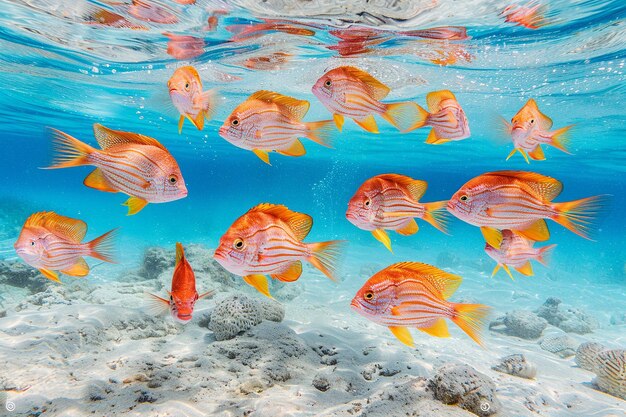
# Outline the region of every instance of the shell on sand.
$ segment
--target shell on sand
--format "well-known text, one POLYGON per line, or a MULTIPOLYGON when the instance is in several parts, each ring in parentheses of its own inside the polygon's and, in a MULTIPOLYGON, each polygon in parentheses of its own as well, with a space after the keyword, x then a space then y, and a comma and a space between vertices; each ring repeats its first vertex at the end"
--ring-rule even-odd
POLYGON ((514 354, 502 358, 498 364, 492 367, 493 370, 515 376, 528 379, 534 379, 536 375, 536 367, 532 363, 528 362, 523 354, 514 354))
POLYGON ((626 400, 626 350, 621 349, 603 351, 598 355, 596 372, 597 376, 595 383, 599 389, 607 393, 626 400))
POLYGON ((576 351, 575 361, 578 366, 583 369, 590 371, 595 372, 597 367, 598 359, 599 354, 607 349, 606 347, 599 343, 593 342, 587 342, 580 344, 576 351))

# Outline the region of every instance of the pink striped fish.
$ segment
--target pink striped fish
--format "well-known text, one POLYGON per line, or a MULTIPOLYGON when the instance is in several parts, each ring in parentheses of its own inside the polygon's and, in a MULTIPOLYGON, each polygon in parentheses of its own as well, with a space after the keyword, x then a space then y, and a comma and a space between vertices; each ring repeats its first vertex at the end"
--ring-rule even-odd
POLYGON ((445 319, 450 319, 475 341, 482 345, 480 333, 489 310, 487 306, 480 304, 466 304, 454 303, 447 300, 461 284, 462 278, 426 264, 414 262, 405 262, 392 265, 373 275, 356 294, 351 303, 351 307, 359 314, 374 322, 388 327, 393 334, 404 344, 413 347, 414 341, 407 327, 413 327, 435 337, 450 337, 445 319))
POLYGON ((393 230, 402 235, 413 235, 419 230, 415 218, 423 219, 438 229, 445 233, 446 214, 445 209, 447 201, 428 203, 420 203, 419 200, 427 190, 427 182, 419 180, 415 180, 407 176, 395 174, 384 174, 370 178, 361 185, 349 202, 346 214, 347 219, 358 228, 372 232, 373 236, 392 252, 391 241, 386 230, 393 230))
POLYGON ((305 137, 324 146, 330 147, 329 143, 331 135, 335 130, 332 121, 306 122, 301 121, 308 111, 310 105, 308 101, 300 100, 273 92, 261 90, 253 94, 245 101, 235 108, 219 130, 219 134, 230 143, 240 148, 250 150, 257 155, 260 159, 269 164, 269 157, 268 152, 274 151, 280 154, 295 157, 304 155, 306 150, 298 138, 305 137))
POLYGON ((177 163, 168 150, 155 139, 139 134, 109 129, 99 124, 94 124, 94 134, 102 150, 98 150, 54 128, 53 133, 57 155, 51 168, 62 168, 87 165, 97 166, 95 170, 85 178, 84 185, 106 192, 121 192, 131 196, 124 204, 128 209, 128 215, 136 214, 149 203, 160 203, 174 201, 187 196, 187 190, 181 173, 177 163))
POLYGON ((486 242, 498 250, 501 242, 501 235, 497 230, 509 229, 534 241, 546 241, 550 236, 545 219, 551 219, 577 234, 588 239, 590 234, 594 229, 593 225, 598 213, 606 203, 607 196, 596 196, 569 202, 555 203, 551 201, 559 195, 563 187, 560 181, 537 173, 520 171, 497 171, 483 174, 470 180, 455 193, 448 203, 448 210, 458 218, 470 224, 481 227, 486 242))
POLYGON ((427 102, 429 113, 423 124, 417 123, 414 128, 425 126, 433 127, 426 140, 427 144, 439 145, 451 141, 457 141, 465 139, 470 136, 469 124, 464 112, 453 93, 448 90, 442 90, 427 94, 427 102))
POLYGON ((349 66, 343 66, 330 70, 318 79, 312 89, 313 93, 333 115, 337 127, 341 130, 344 123, 344 116, 351 118, 364 129, 373 133, 379 133, 378 127, 373 115, 382 117, 402 132, 411 130, 415 124, 423 123, 428 113, 414 102, 384 103, 380 102, 390 93, 390 88, 363 70, 349 66))
POLYGON ((495 248, 486 242, 485 251, 497 264, 492 273, 492 278, 502 267, 512 279, 513 279, 509 266, 514 268, 523 275, 530 276, 534 276, 530 260, 536 260, 545 266, 551 252, 556 246, 555 244, 546 246, 541 248, 533 248, 535 242, 506 229, 501 232, 500 242, 500 248, 495 248))
POLYGON ((302 261, 308 261, 330 279, 335 281, 335 271, 342 241, 331 241, 316 243, 304 243, 303 239, 307 236, 312 226, 312 218, 308 215, 292 211, 284 206, 264 203, 254 207, 235 221, 222 237, 214 256, 215 260, 231 273, 242 276, 245 281, 266 296, 271 297, 266 276, 285 282, 297 281, 302 272, 302 261))
POLYGON ((112 262, 113 240, 115 229, 87 243, 81 243, 87 233, 87 225, 83 221, 59 215, 53 212, 39 212, 31 215, 26 221, 17 240, 14 245, 16 252, 27 264, 39 270, 45 277, 56 282, 60 282, 57 271, 67 275, 81 277, 88 275, 89 267, 83 256, 90 256, 108 262, 112 262))

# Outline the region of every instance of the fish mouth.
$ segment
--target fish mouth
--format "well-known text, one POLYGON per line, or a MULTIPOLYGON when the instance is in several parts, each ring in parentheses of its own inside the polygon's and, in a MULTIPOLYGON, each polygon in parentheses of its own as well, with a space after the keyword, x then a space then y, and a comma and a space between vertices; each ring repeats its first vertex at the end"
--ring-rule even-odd
POLYGON ((360 304, 355 298, 351 301, 350 307, 354 310, 360 310, 360 304))
POLYGON ((455 206, 451 200, 449 201, 448 202, 446 206, 449 212, 450 211, 454 211, 455 207, 455 206))

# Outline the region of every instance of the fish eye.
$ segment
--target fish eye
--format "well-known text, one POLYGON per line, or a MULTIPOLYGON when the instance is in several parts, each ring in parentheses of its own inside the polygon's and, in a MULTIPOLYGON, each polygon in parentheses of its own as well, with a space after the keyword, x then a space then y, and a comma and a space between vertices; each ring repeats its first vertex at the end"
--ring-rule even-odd
POLYGON ((31 246, 35 246, 35 241, 31 241, 31 246))
POLYGON ((176 184, 178 180, 176 176, 174 175, 170 175, 168 178, 169 183, 172 184, 176 184))
POLYGON ((234 126, 235 126, 239 125, 240 121, 239 123, 239 119, 235 118, 231 121, 231 125, 234 126))
POLYGON ((327 79, 324 84, 327 87, 331 87, 332 83, 333 82, 329 79, 327 79))
POLYGON ((233 244, 233 247, 238 250, 243 250, 245 246, 244 241, 241 239, 236 239, 233 244))
POLYGON ((460 198, 461 201, 466 201, 468 200, 468 196, 466 195, 462 195, 460 198))
POLYGON ((190 86, 189 82, 186 82, 184 88, 186 89, 184 90, 189 90, 189 86, 190 86))
POLYGON ((535 120, 533 119, 531 119, 530 122, 532 124, 534 124, 535 120))
POLYGON ((372 300, 374 296, 373 292, 369 291, 364 294, 364 298, 367 300, 372 300))
POLYGON ((170 295, 170 301, 173 301, 173 295, 170 295))
POLYGON ((371 200, 368 198, 364 203, 365 207, 370 207, 371 203, 371 200))

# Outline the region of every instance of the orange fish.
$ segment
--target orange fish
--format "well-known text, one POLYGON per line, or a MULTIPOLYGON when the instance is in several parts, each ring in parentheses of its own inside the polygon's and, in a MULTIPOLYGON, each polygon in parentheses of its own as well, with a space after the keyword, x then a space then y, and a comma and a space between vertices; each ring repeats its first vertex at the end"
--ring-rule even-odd
POLYGON ((183 324, 187 323, 192 319, 195 303, 200 299, 213 295, 215 291, 209 291, 199 295, 196 289, 196 281, 193 269, 187 260, 181 243, 176 243, 176 261, 171 286, 171 291, 169 291, 169 299, 165 299, 153 294, 147 294, 150 298, 150 309, 153 314, 158 315, 163 314, 169 309, 171 316, 177 321, 183 324))
POLYGON ((387 327, 404 344, 414 348, 414 341, 407 327, 414 327, 430 335, 438 337, 450 337, 445 319, 451 320, 476 342, 482 346, 480 333, 490 308, 481 304, 464 304, 447 301, 462 283, 462 278, 426 264, 414 262, 404 262, 391 265, 373 275, 356 294, 351 303, 352 309, 369 320, 387 327))
POLYGON ((163 24, 173 24, 178 23, 178 18, 173 12, 166 8, 153 3, 148 0, 132 0, 132 4, 128 6, 128 13, 137 19, 148 22, 163 24))
POLYGON ((266 276, 285 282, 297 281, 302 272, 302 261, 307 261, 332 280, 336 280, 335 271, 343 241, 331 241, 316 243, 304 243, 303 240, 311 230, 313 219, 308 215, 292 211, 285 206, 264 203, 254 207, 234 222, 221 239, 214 256, 215 260, 230 272, 243 277, 244 281, 266 296, 271 297, 266 276))
POLYGON ((540 144, 550 145, 564 152, 570 154, 566 147, 568 141, 567 134, 573 126, 573 124, 550 132, 553 124, 552 120, 539 110, 535 100, 530 99, 511 120, 511 124, 503 120, 507 133, 511 135, 513 141, 514 147, 513 151, 508 155, 507 160, 513 156, 516 152, 520 152, 528 164, 529 162, 528 156, 534 160, 545 160, 545 156, 540 144))
POLYGON ((370 178, 361 185, 349 202, 346 214, 347 219, 358 228, 372 232, 373 236, 391 252, 391 241, 386 230, 393 230, 402 235, 412 235, 418 232, 418 226, 414 218, 423 219, 438 229, 445 233, 446 213, 445 209, 447 201, 428 203, 420 203, 419 200, 427 190, 427 182, 419 180, 415 180, 407 176, 395 174, 385 174, 370 178))
POLYGON ((29 265, 39 270, 45 277, 56 282, 60 282, 57 271, 70 276, 83 277, 89 274, 89 267, 83 256, 89 256, 107 262, 113 262, 112 258, 114 230, 108 232, 90 242, 82 243, 87 231, 87 225, 83 221, 59 215, 53 212, 39 212, 31 215, 26 221, 14 246, 17 255, 29 265))
POLYGON ((219 135, 232 144, 240 148, 250 150, 262 160, 269 165, 269 152, 274 151, 283 155, 292 156, 301 156, 305 154, 306 150, 298 138, 307 138, 321 145, 330 147, 329 141, 335 130, 332 120, 315 122, 303 122, 302 120, 308 111, 310 105, 308 101, 300 100, 273 92, 261 90, 253 94, 245 101, 235 108, 219 130, 219 135))
POLYGON ((410 130, 415 125, 424 121, 428 113, 418 105, 412 102, 391 103, 387 104, 380 101, 389 94, 391 89, 363 70, 349 66, 343 66, 331 70, 318 79, 312 89, 313 94, 322 102, 327 109, 333 113, 337 127, 341 130, 344 123, 344 116, 350 117, 362 128, 373 133, 379 132, 374 115, 379 115, 397 128, 403 132, 410 130))
POLYGON ((176 59, 181 60, 185 60, 194 58, 203 54, 205 43, 203 39, 192 36, 182 35, 178 35, 167 33, 163 33, 169 40, 167 43, 167 53, 176 59))
POLYGON ((547 23, 544 17, 547 10, 546 6, 534 1, 532 1, 524 5, 513 4, 508 6, 502 11, 500 15, 505 18, 505 22, 515 23, 518 26, 522 26, 531 29, 537 29, 542 26, 545 26, 547 23))
POLYGON ((187 196, 187 190, 179 166, 168 150, 155 139, 136 133, 113 130, 95 123, 93 127, 95 137, 102 149, 98 150, 61 131, 52 129, 57 154, 54 163, 49 169, 63 168, 88 165, 92 165, 97 168, 85 178, 84 185, 105 192, 121 192, 131 196, 124 204, 128 209, 128 215, 136 214, 149 203, 160 203, 174 201, 187 196))
POLYGON ((448 90, 439 91, 428 93, 427 98, 427 103, 429 112, 425 119, 415 124, 412 128, 417 128, 425 126, 431 126, 432 128, 427 138, 426 143, 436 145, 442 144, 451 141, 457 141, 465 139, 470 136, 470 131, 468 122, 464 112, 453 93, 448 90))
POLYGON ((481 227, 485 240, 493 247, 499 250, 501 243, 501 234, 498 230, 509 229, 533 241, 546 241, 550 235, 545 219, 551 219, 582 237, 589 239, 598 213, 606 203, 607 196, 595 196, 569 202, 552 203, 552 200, 561 193, 563 187, 560 181, 537 173, 520 171, 497 171, 483 174, 470 180, 459 189, 448 202, 448 210, 456 217, 470 224, 481 227))
POLYGON ((497 264, 492 273, 492 278, 496 274, 501 267, 507 272, 511 279, 514 279, 508 266, 511 266, 524 275, 529 276, 533 276, 533 271, 530 262, 531 258, 547 266, 547 260, 551 252, 556 246, 555 244, 539 248, 533 248, 535 242, 515 233, 510 230, 495 231, 501 235, 496 238, 501 241, 499 248, 495 248, 486 242, 485 251, 497 264))
POLYGON ((178 128, 179 134, 181 133, 185 118, 189 119, 198 130, 203 130, 205 119, 210 119, 215 109, 215 105, 216 99, 214 90, 209 90, 203 91, 203 87, 202 82, 196 69, 192 66, 184 66, 176 70, 168 81, 169 95, 174 105, 181 115, 179 119, 178 128))

